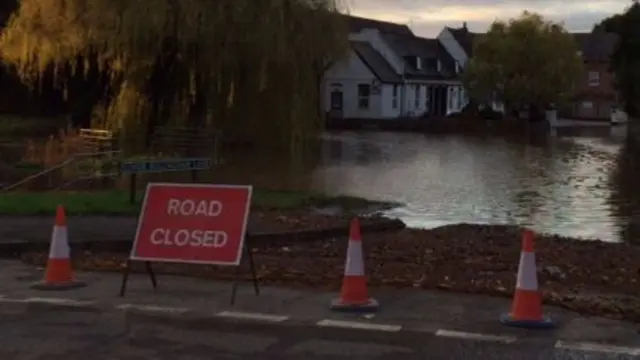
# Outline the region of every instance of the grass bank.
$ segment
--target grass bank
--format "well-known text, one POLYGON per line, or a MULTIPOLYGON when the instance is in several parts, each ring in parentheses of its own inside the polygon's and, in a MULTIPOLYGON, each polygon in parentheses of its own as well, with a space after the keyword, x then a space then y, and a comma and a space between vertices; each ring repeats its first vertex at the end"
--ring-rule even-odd
MULTIPOLYGON (((95 191, 91 192, 20 192, 0 194, 0 215, 49 215, 53 213, 58 204, 64 205, 68 214, 75 215, 136 215, 139 210, 143 194, 140 195, 135 204, 130 204, 128 192, 123 191, 95 191)), ((346 196, 328 196, 310 192, 261 189, 254 188, 252 199, 252 208, 258 210, 290 210, 314 207, 338 207, 346 211, 360 211, 371 208, 383 208, 390 207, 394 204, 370 201, 362 198, 346 196)))

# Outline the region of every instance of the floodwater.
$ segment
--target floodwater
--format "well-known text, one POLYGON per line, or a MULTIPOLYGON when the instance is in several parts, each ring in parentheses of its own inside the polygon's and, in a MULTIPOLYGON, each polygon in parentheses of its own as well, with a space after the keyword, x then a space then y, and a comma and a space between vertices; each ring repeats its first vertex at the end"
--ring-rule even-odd
MULTIPOLYGON (((289 158, 266 153, 258 154, 223 154, 222 162, 210 174, 202 174, 201 180, 222 183, 252 184, 261 187, 313 190, 330 194, 344 194, 404 204, 388 211, 388 215, 400 218, 412 227, 429 228, 453 223, 515 224, 528 226, 538 231, 574 237, 592 238, 615 242, 640 238, 640 192, 636 191, 640 175, 640 161, 633 154, 640 154, 640 149, 632 150, 625 140, 626 128, 606 128, 586 129, 546 136, 532 140, 479 137, 372 132, 337 132, 323 134, 320 151, 304 161, 293 164, 289 158)), ((148 175, 150 181, 186 181, 177 174, 148 175)))
POLYGON ((517 224, 531 227, 535 230, 567 236, 598 239, 615 242, 631 239, 634 233, 640 234, 633 225, 634 215, 640 212, 640 195, 635 195, 635 184, 640 175, 640 164, 637 168, 625 145, 626 128, 580 130, 534 140, 507 140, 494 137, 473 137, 373 132, 336 132, 323 135, 322 148, 315 160, 296 167, 279 158, 267 155, 227 158, 227 163, 217 170, 216 180, 246 183, 264 186, 310 189, 330 194, 342 194, 405 204, 386 213, 391 216, 400 218, 412 227, 429 228, 453 223, 517 224))
POLYGON ((325 140, 322 165, 314 171, 314 187, 328 193, 342 193, 375 199, 402 202, 404 206, 388 211, 389 215, 400 218, 410 226, 428 228, 454 223, 515 224, 529 226, 535 230, 569 236, 601 239, 608 241, 621 241, 621 232, 629 218, 621 208, 629 204, 615 179, 620 172, 619 159, 624 148, 624 138, 607 132, 586 137, 550 137, 533 142, 529 141, 455 136, 427 136, 411 134, 369 133, 360 134, 346 133, 326 135, 325 140))

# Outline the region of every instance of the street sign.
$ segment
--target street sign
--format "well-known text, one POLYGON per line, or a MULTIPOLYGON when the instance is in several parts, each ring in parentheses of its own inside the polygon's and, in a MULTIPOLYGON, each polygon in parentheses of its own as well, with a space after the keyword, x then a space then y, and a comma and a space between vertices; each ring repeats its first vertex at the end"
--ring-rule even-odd
POLYGON ((251 200, 252 186, 200 184, 183 184, 151 183, 147 187, 143 205, 139 217, 138 227, 131 252, 130 260, 147 261, 156 261, 218 265, 239 265, 241 259, 251 200))
POLYGON ((120 172, 126 174, 149 173, 154 173, 180 171, 185 171, 208 170, 212 168, 212 158, 180 158, 178 159, 141 160, 134 160, 122 161, 120 167, 120 172))

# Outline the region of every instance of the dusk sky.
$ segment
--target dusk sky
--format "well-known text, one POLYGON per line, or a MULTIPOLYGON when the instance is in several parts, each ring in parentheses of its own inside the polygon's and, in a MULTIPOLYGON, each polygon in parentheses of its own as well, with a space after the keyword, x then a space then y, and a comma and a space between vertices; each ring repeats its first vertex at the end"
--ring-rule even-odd
POLYGON ((527 10, 533 11, 555 21, 563 21, 569 31, 590 31, 593 25, 602 19, 613 14, 621 12, 630 4, 632 0, 476 0, 346 0, 350 11, 354 15, 401 23, 408 24, 417 35, 424 36, 435 36, 446 25, 453 27, 460 27, 465 20, 472 31, 484 32, 492 21, 497 18, 505 19, 519 15, 522 11, 527 10))

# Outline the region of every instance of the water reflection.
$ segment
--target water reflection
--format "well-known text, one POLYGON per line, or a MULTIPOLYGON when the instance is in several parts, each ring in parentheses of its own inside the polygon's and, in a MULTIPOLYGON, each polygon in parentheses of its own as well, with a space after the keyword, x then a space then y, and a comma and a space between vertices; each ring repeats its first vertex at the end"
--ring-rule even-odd
MULTIPOLYGON (((567 132, 523 142, 489 137, 433 136, 373 132, 363 133, 344 132, 324 134, 320 150, 295 162, 281 154, 232 151, 223 154, 223 164, 200 175, 200 181, 222 183, 249 184, 259 187, 309 189, 334 194, 345 194, 386 201, 400 202, 407 205, 390 211, 389 215, 398 217, 413 227, 431 227, 460 222, 526 225, 540 231, 612 241, 640 239, 640 192, 636 191, 640 169, 640 159, 632 155, 640 153, 640 145, 625 145, 624 128, 603 128, 567 132)), ((145 176, 144 181, 189 181, 188 174, 170 173, 145 176)))
POLYGON ((618 241, 622 214, 614 208, 625 200, 611 200, 617 186, 608 177, 616 168, 623 138, 593 134, 589 137, 556 137, 527 142, 490 138, 451 136, 426 137, 417 134, 363 133, 338 133, 325 135, 322 164, 315 169, 312 186, 325 192, 348 194, 382 200, 403 202, 407 206, 389 211, 390 215, 400 217, 411 226, 430 227, 459 222, 518 224, 530 226, 537 230, 567 235, 618 241))
POLYGON ((624 241, 637 244, 640 243, 640 192, 637 191, 638 187, 638 177, 640 174, 640 158, 635 154, 640 154, 640 144, 634 141, 630 141, 625 143, 623 150, 618 153, 616 170, 612 172, 610 181, 612 185, 611 200, 613 212, 618 220, 619 226, 619 236, 624 241))

